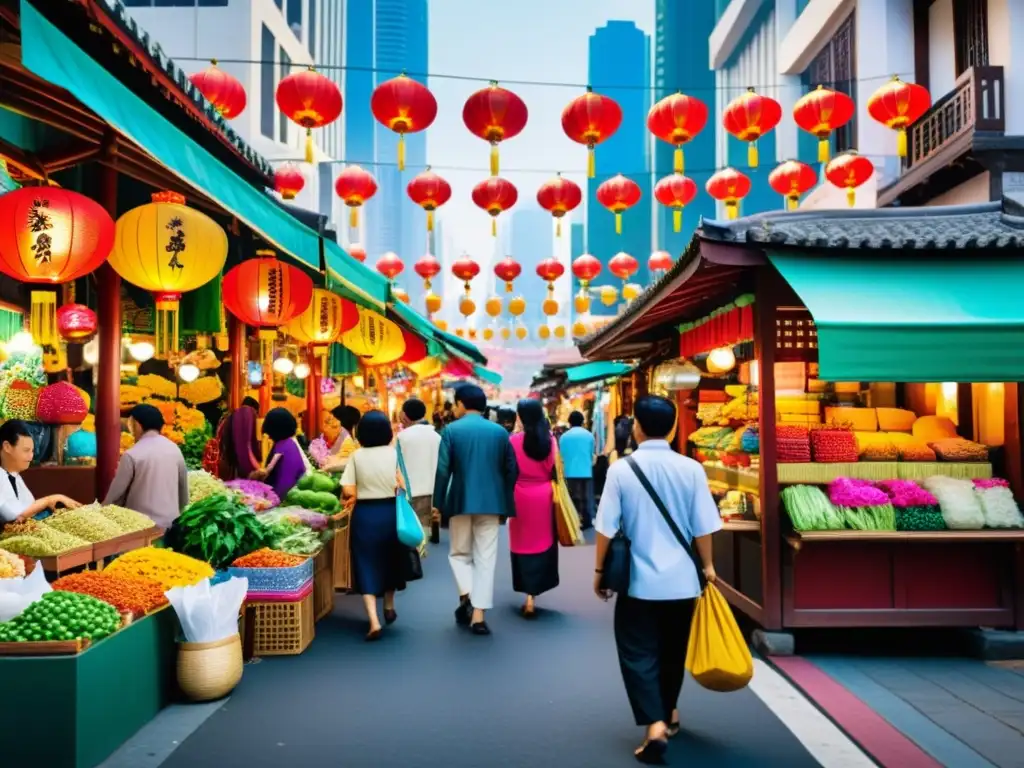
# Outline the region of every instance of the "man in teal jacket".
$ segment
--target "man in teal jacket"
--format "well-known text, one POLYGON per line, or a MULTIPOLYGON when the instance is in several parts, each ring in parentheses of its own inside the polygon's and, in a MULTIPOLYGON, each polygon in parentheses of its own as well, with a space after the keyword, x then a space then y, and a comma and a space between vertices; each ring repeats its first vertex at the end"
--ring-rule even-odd
POLYGON ((456 389, 454 412, 457 420, 447 426, 442 434, 434 490, 434 505, 449 523, 450 551, 449 560, 459 590, 460 602, 455 614, 457 624, 468 625, 476 635, 489 635, 490 631, 484 619, 484 612, 492 607, 500 518, 515 515, 513 496, 518 468, 507 430, 483 417, 487 406, 485 393, 477 385, 465 384, 456 389))

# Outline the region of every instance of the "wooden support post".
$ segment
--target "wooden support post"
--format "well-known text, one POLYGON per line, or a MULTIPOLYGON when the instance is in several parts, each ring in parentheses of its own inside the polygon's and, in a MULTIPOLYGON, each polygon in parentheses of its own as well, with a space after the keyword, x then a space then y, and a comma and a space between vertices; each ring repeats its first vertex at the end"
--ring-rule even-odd
POLYGON ((247 378, 246 373, 246 325, 232 315, 228 315, 227 321, 229 340, 230 369, 229 374, 229 408, 232 413, 241 406, 244 395, 247 378))
MULTIPOLYGON (((122 324, 120 291, 122 279, 107 262, 97 270, 98 300, 98 338, 99 354, 95 406, 95 423, 97 443, 96 484, 97 497, 102 501, 115 475, 120 453, 120 436, 121 430, 120 401, 121 329, 122 324)), ((112 163, 97 167, 100 186, 99 193, 100 203, 113 218, 117 219, 117 190, 118 174, 112 163)), ((111 155, 116 154, 116 139, 111 138, 103 150, 111 155)))
POLYGON ((776 352, 777 285, 779 278, 772 266, 759 268, 756 290, 755 313, 755 355, 759 369, 759 434, 760 448, 759 493, 762 513, 761 526, 763 605, 763 627, 768 630, 782 629, 782 546, 777 461, 775 382, 774 371, 776 352))

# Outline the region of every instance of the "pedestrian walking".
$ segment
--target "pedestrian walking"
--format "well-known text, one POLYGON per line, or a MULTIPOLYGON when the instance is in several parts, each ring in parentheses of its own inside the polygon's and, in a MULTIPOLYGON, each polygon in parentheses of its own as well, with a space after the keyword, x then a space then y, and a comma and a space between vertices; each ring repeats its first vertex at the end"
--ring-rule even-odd
POLYGON ((584 415, 579 411, 573 411, 568 418, 569 428, 559 439, 559 451, 562 456, 564 475, 570 496, 581 519, 582 530, 591 529, 594 510, 594 492, 593 471, 596 454, 596 442, 593 434, 584 427, 584 415))
POLYGON ((716 579, 712 556, 712 534, 721 529, 721 519, 700 464, 673 451, 668 442, 677 421, 674 403, 662 397, 644 396, 637 401, 634 412, 633 434, 638 447, 632 455, 610 466, 596 521, 597 534, 594 591, 603 601, 612 597, 603 573, 612 540, 620 531, 629 543, 629 592, 616 596, 614 630, 621 672, 636 724, 645 728, 645 740, 634 752, 641 763, 663 764, 668 739, 678 734, 680 727, 677 703, 683 682, 686 651, 695 601, 702 591, 694 559, 676 538, 670 519, 700 560, 705 578, 712 584, 716 579), (666 512, 662 513, 654 497, 659 497, 666 512))
POLYGON ((439 536, 433 512, 433 494, 441 437, 426 419, 426 406, 420 399, 410 398, 403 405, 399 419, 403 428, 396 438, 401 448, 411 487, 408 491, 411 503, 422 526, 431 532, 431 541, 438 544, 439 536))
POLYGON ((399 542, 397 529, 396 491, 398 486, 397 450, 392 444, 394 437, 390 422, 384 411, 370 410, 362 417, 357 428, 358 447, 350 457, 341 479, 345 510, 349 515, 350 544, 353 590, 362 595, 369 626, 366 641, 376 641, 382 636, 382 628, 378 612, 377 600, 383 597, 385 623, 391 626, 398 618, 395 608, 395 592, 406 587, 405 564, 408 560, 407 548, 399 542))
POLYGON ((488 405, 483 390, 475 385, 465 384, 456 389, 453 413, 455 420, 443 431, 434 488, 434 505, 449 522, 450 553, 449 560, 459 591, 460 601, 455 613, 457 624, 469 626, 475 635, 487 635, 491 632, 485 621, 485 611, 492 607, 500 518, 515 516, 513 494, 517 473, 516 460, 506 430, 482 416, 488 405))
POLYGON ((511 408, 505 407, 501 407, 497 409, 497 421, 510 435, 515 431, 517 424, 517 412, 511 408))
POLYGON ((517 412, 522 429, 511 436, 510 441, 516 458, 518 473, 514 491, 515 515, 509 522, 509 531, 513 588, 516 592, 526 594, 526 600, 521 609, 522 616, 529 619, 536 618, 535 598, 559 585, 558 552, 552 480, 555 475, 556 449, 547 418, 539 401, 525 398, 518 403, 517 412))

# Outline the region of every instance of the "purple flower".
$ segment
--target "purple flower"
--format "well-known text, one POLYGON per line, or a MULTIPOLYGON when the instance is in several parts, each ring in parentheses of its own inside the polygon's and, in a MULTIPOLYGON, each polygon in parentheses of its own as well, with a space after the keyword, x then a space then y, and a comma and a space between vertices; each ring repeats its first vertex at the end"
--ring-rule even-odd
POLYGON ((828 487, 830 500, 835 506, 852 507, 881 506, 889 504, 889 499, 886 493, 873 485, 868 481, 844 477, 840 477, 833 481, 828 487))

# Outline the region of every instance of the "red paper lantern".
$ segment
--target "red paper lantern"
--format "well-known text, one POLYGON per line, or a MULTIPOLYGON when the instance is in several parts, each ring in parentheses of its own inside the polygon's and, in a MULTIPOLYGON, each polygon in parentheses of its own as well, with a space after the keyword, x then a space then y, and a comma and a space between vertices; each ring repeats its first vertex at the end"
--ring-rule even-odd
POLYGON ((772 189, 784 197, 789 210, 795 210, 798 206, 800 197, 816 185, 818 178, 817 174, 813 168, 799 161, 791 160, 781 163, 770 173, 768 181, 772 189))
POLYGON ((856 189, 870 179, 874 172, 873 163, 866 157, 860 155, 854 151, 848 151, 839 155, 829 162, 825 169, 825 176, 835 186, 846 189, 848 205, 854 207, 856 200, 856 189))
POLYGON ((648 269, 653 273, 663 273, 670 269, 674 263, 671 254, 664 250, 660 250, 652 253, 648 261, 648 269))
POLYGON ((337 194, 350 208, 350 228, 357 228, 359 223, 358 209, 375 194, 378 188, 377 183, 373 175, 357 165, 350 165, 341 171, 335 182, 335 190, 337 194))
POLYGON ((726 168, 712 175, 706 183, 706 191, 715 199, 725 203, 727 218, 732 219, 737 218, 739 201, 748 195, 751 189, 751 181, 746 175, 739 171, 731 168, 726 168))
POLYGON ((467 255, 464 255, 453 263, 451 270, 452 274, 459 279, 464 281, 466 289, 469 290, 469 282, 479 274, 480 270, 480 265, 467 255))
POLYGON ((612 274, 625 282, 629 280, 639 269, 639 262, 632 256, 624 252, 620 252, 611 259, 608 265, 609 270, 612 274))
POLYGON ((586 288, 588 284, 600 274, 602 266, 599 260, 591 254, 582 254, 573 261, 572 266, 573 273, 580 282, 583 288, 586 288))
POLYGON ((475 185, 472 194, 472 199, 475 204, 486 211, 492 218, 491 234, 497 236, 497 216, 514 206, 518 197, 517 189, 512 183, 500 177, 493 176, 475 185))
POLYGON ((513 281, 521 274, 522 268, 520 264, 511 256, 507 256, 497 263, 494 268, 494 274, 501 280, 505 282, 506 292, 513 292, 513 281))
POLYGON ((96 333, 98 325, 96 313, 84 305, 74 303, 64 305, 57 310, 56 319, 58 332, 62 338, 68 341, 78 343, 86 341, 96 333))
POLYGON ((548 282, 549 289, 553 287, 553 283, 564 274, 565 268, 558 260, 553 257, 549 257, 541 261, 536 268, 536 274, 542 279, 548 282))
POLYGON ((407 187, 407 192, 411 200, 427 212, 427 230, 432 232, 434 220, 433 212, 444 204, 450 199, 452 192, 450 185, 447 181, 432 171, 428 167, 425 172, 419 174, 411 180, 407 187))
POLYGON ((56 187, 25 187, 0 195, 0 271, 20 282, 46 287, 31 291, 30 329, 35 342, 42 347, 55 349, 58 342, 56 285, 74 280, 92 272, 107 260, 113 246, 115 231, 114 221, 102 206, 81 194, 56 187))
POLYGON ((681 93, 676 93, 662 99, 652 106, 647 117, 648 130, 658 138, 675 146, 673 171, 680 174, 684 173, 684 157, 683 146, 694 138, 705 127, 708 117, 708 108, 701 100, 681 93))
POLYGON ((600 184, 597 189, 596 196, 599 203, 615 214, 615 228, 616 234, 621 234, 622 228, 621 213, 638 203, 642 195, 640 187, 633 181, 620 173, 600 184))
POLYGON ((902 81, 897 75, 892 80, 875 91, 868 100, 867 107, 870 116, 887 127, 897 131, 897 153, 899 157, 906 157, 907 149, 906 128, 915 122, 928 111, 931 105, 930 92, 923 86, 902 81))
POLYGON ((723 127, 731 134, 741 141, 748 142, 748 165, 752 168, 758 167, 758 157, 757 140, 773 129, 780 122, 782 115, 781 105, 774 99, 758 94, 752 87, 747 92, 729 103, 723 113, 723 127))
POLYGON ((271 250, 258 250, 256 258, 246 260, 229 270, 224 276, 222 282, 222 296, 225 306, 229 312, 244 323, 257 329, 261 347, 261 358, 264 364, 269 364, 278 329, 305 311, 312 300, 313 290, 313 280, 299 268, 278 260, 271 250))
POLYGON ((423 131, 434 122, 437 112, 437 102, 430 90, 424 85, 403 74, 377 85, 371 96, 370 107, 374 116, 382 125, 399 134, 399 140, 397 156, 398 170, 402 171, 405 167, 405 134, 423 131))
POLYGON ((353 244, 348 247, 347 251, 349 256, 361 263, 365 262, 367 256, 365 248, 360 244, 353 244))
POLYGON ((697 187, 694 181, 678 172, 661 180, 655 185, 654 194, 659 203, 673 210, 673 228, 676 233, 681 232, 683 210, 695 197, 697 193, 697 187))
POLYGON ((489 86, 472 94, 465 103, 463 110, 463 121, 470 132, 491 143, 490 164, 491 176, 499 176, 499 143, 518 135, 524 128, 528 119, 528 110, 522 99, 514 93, 499 86, 496 81, 492 81, 489 86))
POLYGON ((419 259, 414 266, 414 270, 426 283, 425 288, 431 288, 429 283, 441 270, 441 264, 433 255, 428 253, 419 259))
POLYGON ((818 138, 818 162, 828 162, 830 155, 829 137, 833 131, 848 123, 855 113, 855 105, 852 99, 844 93, 825 88, 819 84, 817 89, 806 94, 797 101, 793 110, 794 120, 800 128, 818 138))
POLYGON ((418 362, 427 357, 427 349, 426 345, 420 336, 404 328, 400 328, 405 346, 405 351, 398 361, 408 364, 418 362))
POLYGON ((538 204, 543 208, 549 211, 556 220, 556 236, 561 236, 561 218, 567 213, 579 206, 582 201, 582 191, 576 183, 557 174, 555 178, 547 181, 538 189, 537 198, 538 204))
POLYGON ((243 85, 238 79, 217 67, 217 59, 212 59, 210 67, 189 76, 190 81, 217 110, 226 119, 232 119, 243 112, 247 103, 247 96, 243 85))
POLYGON ((387 252, 377 261, 376 266, 377 271, 389 279, 392 280, 404 271, 404 263, 400 257, 393 252, 387 252))
POLYGON ((288 162, 275 170, 274 177, 274 187, 284 200, 293 200, 304 187, 305 183, 305 179, 298 167, 288 162))
POLYGON ((623 119, 622 109, 613 99, 593 92, 592 88, 588 85, 587 92, 570 102, 564 109, 562 115, 562 126, 565 133, 571 140, 584 145, 588 148, 588 178, 595 178, 596 171, 594 147, 607 139, 617 131, 623 119))
POLYGON ((306 129, 306 139, 305 156, 306 162, 312 163, 314 158, 313 151, 312 129, 323 127, 332 123, 341 115, 343 104, 342 94, 336 84, 310 66, 308 69, 292 73, 281 79, 277 87, 275 96, 278 107, 291 121, 306 129))

